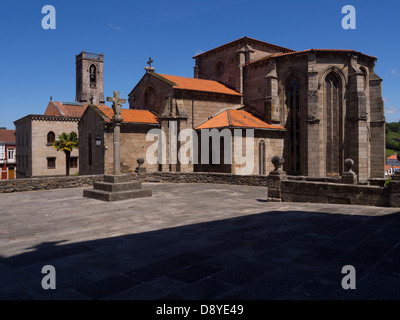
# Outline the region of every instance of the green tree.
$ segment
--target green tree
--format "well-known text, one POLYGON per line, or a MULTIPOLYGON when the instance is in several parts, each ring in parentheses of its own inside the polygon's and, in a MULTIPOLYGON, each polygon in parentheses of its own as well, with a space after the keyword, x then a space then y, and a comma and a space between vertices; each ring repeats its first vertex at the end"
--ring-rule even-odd
POLYGON ((54 142, 53 147, 55 150, 64 152, 66 157, 66 176, 69 176, 70 168, 70 157, 72 150, 79 147, 79 141, 76 133, 75 132, 71 132, 70 134, 63 132, 62 134, 58 136, 57 140, 54 142))

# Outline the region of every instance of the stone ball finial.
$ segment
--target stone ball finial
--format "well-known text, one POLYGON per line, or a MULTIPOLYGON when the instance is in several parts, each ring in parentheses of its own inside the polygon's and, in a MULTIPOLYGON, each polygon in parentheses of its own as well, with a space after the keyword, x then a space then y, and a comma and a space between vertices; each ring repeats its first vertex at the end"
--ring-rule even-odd
POLYGON ((140 166, 144 163, 144 159, 143 158, 139 158, 138 157, 137 162, 139 165, 140 166))
POLYGON ((354 161, 351 159, 349 158, 344 161, 345 171, 348 172, 352 172, 352 170, 351 170, 354 164, 354 161))
POLYGON ((284 164, 284 158, 281 156, 277 156, 279 155, 275 156, 271 159, 271 161, 274 166, 274 171, 279 171, 280 167, 284 164))

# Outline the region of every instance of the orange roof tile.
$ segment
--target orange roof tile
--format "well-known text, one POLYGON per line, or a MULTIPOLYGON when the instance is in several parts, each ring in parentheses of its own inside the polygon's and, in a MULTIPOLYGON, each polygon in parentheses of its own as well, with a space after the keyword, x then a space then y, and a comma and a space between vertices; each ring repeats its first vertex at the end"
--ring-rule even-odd
POLYGON ((0 142, 14 143, 15 145, 16 139, 15 134, 15 130, 0 129, 0 142))
POLYGON ((385 166, 385 172, 389 170, 391 168, 396 169, 400 169, 400 166, 386 165, 385 166))
MULTIPOLYGON (((157 116, 151 112, 147 110, 129 109, 123 109, 121 110, 121 114, 124 123, 134 123, 155 124, 159 124, 158 119, 157 121, 157 116)), ((113 109, 109 107, 104 105, 99 105, 101 106, 97 106, 106 116, 108 119, 110 122, 114 114, 113 109)))
POLYGON ((226 94, 230 95, 241 96, 241 94, 216 81, 192 78, 188 78, 184 77, 170 75, 158 74, 160 76, 171 82, 175 83, 174 88, 178 89, 187 90, 200 91, 218 93, 226 94))
POLYGON ((397 154, 394 154, 390 156, 386 159, 389 160, 397 160, 397 154))
POLYGON ((281 130, 285 130, 283 127, 269 124, 257 118, 251 114, 243 110, 227 109, 201 124, 194 129, 204 129, 221 128, 230 127, 243 128, 264 129, 281 130))
POLYGON ((80 104, 66 104, 62 102, 51 101, 58 107, 58 109, 62 112, 59 114, 51 114, 54 115, 62 115, 70 117, 81 117, 85 110, 86 110, 87 104, 86 105, 80 104))
MULTIPOLYGON (((89 104, 85 104, 73 102, 68 102, 50 101, 50 102, 46 110, 44 115, 62 116, 71 117, 81 117, 86 109, 88 105, 89 104)), ((102 105, 105 106, 107 105, 102 105)))

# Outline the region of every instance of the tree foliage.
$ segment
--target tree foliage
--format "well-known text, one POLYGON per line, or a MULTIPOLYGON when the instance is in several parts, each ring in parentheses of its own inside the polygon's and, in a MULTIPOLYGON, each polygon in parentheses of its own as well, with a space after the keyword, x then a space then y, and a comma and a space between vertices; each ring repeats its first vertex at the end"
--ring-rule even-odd
POLYGON ((53 147, 55 150, 64 152, 66 157, 66 175, 69 176, 70 167, 70 155, 73 149, 80 147, 79 146, 79 142, 77 134, 75 132, 71 132, 70 134, 63 132, 63 133, 59 135, 56 141, 54 142, 53 147))

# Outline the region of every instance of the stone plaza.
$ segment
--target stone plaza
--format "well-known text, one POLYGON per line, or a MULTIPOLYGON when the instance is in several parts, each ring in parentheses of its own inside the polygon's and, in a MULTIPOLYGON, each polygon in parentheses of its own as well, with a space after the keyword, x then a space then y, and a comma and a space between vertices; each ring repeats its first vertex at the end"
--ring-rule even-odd
POLYGON ((153 197, 111 202, 106 202, 81 197, 84 188, 59 189, 44 191, 1 193, 2 212, 0 219, 0 299, 94 299, 140 300, 145 299, 227 299, 231 300, 308 299, 400 299, 400 237, 398 232, 400 225, 399 208, 335 204, 267 202, 267 187, 235 185, 174 183, 143 183, 143 187, 152 189, 153 197), (344 265, 353 265, 356 271, 356 290, 343 290, 341 283, 344 276, 341 272, 344 265), (56 274, 56 289, 44 290, 41 285, 44 275, 40 272, 45 265, 55 266, 56 274))

